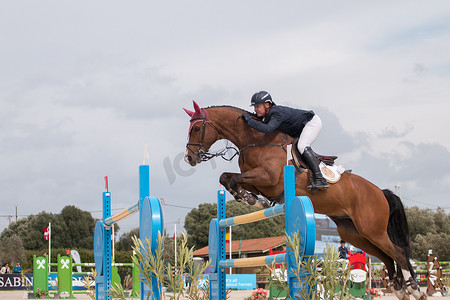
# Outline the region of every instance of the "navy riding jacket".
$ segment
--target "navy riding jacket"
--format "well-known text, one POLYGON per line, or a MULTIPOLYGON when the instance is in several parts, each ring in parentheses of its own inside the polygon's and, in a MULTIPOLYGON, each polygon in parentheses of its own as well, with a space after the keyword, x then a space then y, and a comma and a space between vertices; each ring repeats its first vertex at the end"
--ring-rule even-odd
POLYGON ((257 130, 262 132, 267 133, 271 132, 277 129, 295 138, 299 137, 306 123, 310 121, 316 113, 310 110, 309 111, 278 105, 274 105, 269 108, 268 114, 263 118, 261 122, 254 119, 248 119, 248 125, 253 128, 257 130))

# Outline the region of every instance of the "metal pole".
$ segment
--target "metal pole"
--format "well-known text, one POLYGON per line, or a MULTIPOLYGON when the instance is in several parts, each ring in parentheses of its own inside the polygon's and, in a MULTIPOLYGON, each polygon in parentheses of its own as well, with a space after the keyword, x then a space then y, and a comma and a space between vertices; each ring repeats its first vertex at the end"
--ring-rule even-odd
MULTIPOLYGON (((232 228, 230 225, 229 230, 229 234, 230 232, 229 239, 230 237, 229 247, 230 251, 229 256, 230 259, 232 259, 232 228)), ((232 274, 232 267, 230 267, 230 271, 229 269, 230 274, 232 274)))
POLYGON ((51 263, 50 265, 51 261, 51 222, 49 222, 49 256, 48 261, 49 275, 51 271, 51 263))
POLYGON ((114 263, 115 259, 115 232, 114 225, 113 223, 111 230, 112 246, 112 263, 114 263))
POLYGON ((175 244, 174 242, 175 257, 175 261, 174 265, 176 269, 177 263, 177 227, 175 222, 174 234, 174 238, 175 244))

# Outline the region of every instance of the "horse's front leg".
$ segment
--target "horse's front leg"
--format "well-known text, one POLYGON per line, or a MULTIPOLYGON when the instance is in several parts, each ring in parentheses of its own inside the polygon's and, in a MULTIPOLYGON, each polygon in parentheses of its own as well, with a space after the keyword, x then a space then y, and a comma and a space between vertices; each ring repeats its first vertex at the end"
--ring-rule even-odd
POLYGON ((244 202, 251 206, 254 206, 262 208, 266 208, 270 206, 270 204, 268 200, 264 198, 258 198, 256 194, 260 193, 252 186, 260 185, 267 186, 272 184, 270 178, 264 170, 259 168, 257 168, 240 174, 238 173, 223 173, 220 178, 220 182, 234 197, 237 201, 244 202))
POLYGON ((236 201, 248 203, 246 204, 254 206, 258 202, 258 198, 256 194, 256 190, 249 191, 243 188, 242 185, 236 183, 236 178, 242 174, 238 173, 230 173, 226 172, 221 175, 219 180, 220 182, 230 194, 234 197, 236 201))

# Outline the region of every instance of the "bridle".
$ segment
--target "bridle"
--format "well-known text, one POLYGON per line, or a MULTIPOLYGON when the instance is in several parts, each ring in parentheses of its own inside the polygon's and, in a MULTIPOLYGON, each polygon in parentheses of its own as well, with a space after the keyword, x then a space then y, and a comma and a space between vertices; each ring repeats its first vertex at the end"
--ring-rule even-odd
MULTIPOLYGON (((201 139, 199 143, 187 143, 185 147, 195 155, 200 157, 202 161, 206 161, 214 157, 222 155, 220 154, 213 154, 208 152, 208 148, 204 145, 204 140, 206 128, 206 124, 208 124, 214 128, 219 136, 220 134, 218 129, 212 122, 207 120, 204 112, 202 109, 202 116, 200 117, 192 118, 190 123, 194 122, 195 123, 201 121, 202 121, 202 128, 201 139), (198 146, 198 147, 197 151, 195 151, 189 146, 198 146)), ((189 133, 189 137, 190 135, 192 133, 189 133)))

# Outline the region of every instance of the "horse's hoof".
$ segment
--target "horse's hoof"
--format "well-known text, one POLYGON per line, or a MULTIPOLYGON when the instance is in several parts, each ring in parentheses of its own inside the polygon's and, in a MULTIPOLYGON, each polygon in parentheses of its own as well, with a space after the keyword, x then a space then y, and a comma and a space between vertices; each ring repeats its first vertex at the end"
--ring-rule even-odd
POLYGON ((392 287, 391 290, 392 290, 394 295, 400 300, 405 300, 409 299, 409 296, 407 292, 406 294, 403 290, 399 289, 401 290, 396 290, 395 287, 392 287))
POLYGON ((242 202, 244 202, 250 206, 254 206, 256 202, 257 198, 253 197, 249 194, 248 193, 244 193, 240 198, 242 202))
POLYGON ((243 202, 244 200, 241 198, 239 198, 235 197, 235 199, 234 197, 235 201, 239 202, 243 202))
POLYGON ((421 292, 417 290, 414 290, 409 292, 414 296, 415 299, 420 300, 426 300, 427 298, 427 294, 425 292, 421 292))
POLYGON ((246 197, 246 198, 245 202, 249 205, 251 206, 255 206, 256 202, 257 203, 256 199, 255 199, 251 197, 246 197))
POLYGON ((253 205, 251 206, 256 207, 262 209, 268 208, 264 206, 260 203, 258 202, 257 202, 253 205))
POLYGON ((256 207, 263 208, 263 209, 271 207, 270 202, 265 198, 258 198, 254 206, 256 207))

